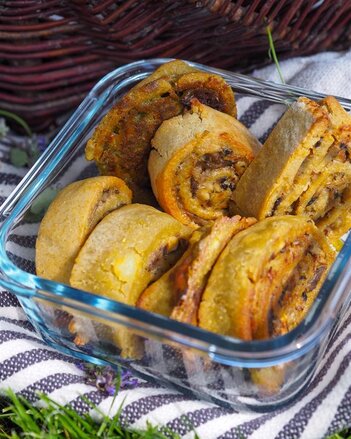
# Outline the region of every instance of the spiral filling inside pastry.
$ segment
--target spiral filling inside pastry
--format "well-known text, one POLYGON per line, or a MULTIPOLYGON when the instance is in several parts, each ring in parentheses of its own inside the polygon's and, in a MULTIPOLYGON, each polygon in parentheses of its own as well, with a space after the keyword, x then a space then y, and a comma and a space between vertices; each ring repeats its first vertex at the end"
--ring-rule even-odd
POLYGON ((184 115, 176 117, 164 122, 156 133, 152 142, 153 148, 149 160, 149 171, 153 190, 156 197, 161 206, 181 222, 202 225, 219 217, 228 215, 231 197, 237 183, 254 156, 259 147, 259 143, 240 122, 229 116, 204 105, 193 99, 191 105, 191 110, 184 115))
POLYGON ((186 323, 197 325, 197 314, 202 295, 210 272, 219 255, 229 241, 235 234, 256 222, 253 218, 242 218, 237 216, 232 218, 224 217, 217 219, 212 226, 203 227, 194 231, 189 241, 189 247, 179 261, 157 281, 150 284, 140 296, 137 302, 138 307, 167 316, 186 323))
POLYGON ((219 99, 218 93, 211 89, 202 88, 190 89, 185 91, 181 96, 181 101, 185 108, 191 108, 191 103, 192 99, 196 99, 202 103, 218 111, 225 112, 225 107, 224 102, 219 99))
POLYGON ((139 83, 124 96, 117 103, 100 122, 86 147, 86 159, 95 160, 101 173, 105 175, 114 175, 123 179, 133 190, 135 199, 141 201, 145 191, 150 185, 147 169, 147 162, 151 147, 151 140, 157 129, 163 121, 178 115, 190 105, 191 99, 195 97, 205 103, 233 116, 236 116, 236 107, 233 91, 220 76, 198 71, 181 61, 173 61, 163 65, 147 78, 139 83))
POLYGON ((334 241, 344 234, 351 226, 351 215, 346 214, 345 203, 348 204, 348 196, 351 185, 351 118, 333 97, 328 97, 318 104, 305 98, 300 98, 297 103, 293 104, 278 123, 267 140, 256 160, 251 165, 239 183, 233 195, 234 200, 239 212, 252 215, 258 218, 285 214, 306 215, 315 221, 320 228, 334 241), (249 196, 248 191, 254 193, 252 200, 249 196), (333 227, 328 219, 332 218, 333 227))
POLYGON ((239 179, 249 164, 250 160, 245 157, 239 156, 228 146, 224 135, 217 139, 215 147, 213 144, 213 139, 205 134, 201 139, 201 145, 193 150, 192 154, 186 157, 177 167, 175 173, 175 177, 177 184, 174 185, 175 189, 175 196, 178 203, 197 224, 203 224, 205 220, 213 220, 219 216, 228 215, 229 202, 232 193, 239 179))
POLYGON ((272 313, 270 332, 273 336, 284 334, 293 329, 306 313, 312 304, 324 278, 328 268, 329 262, 321 250, 320 246, 316 242, 312 242, 305 251, 303 256, 288 280, 284 285, 282 292, 277 303, 275 303, 272 313))
POLYGON ((334 207, 343 203, 344 193, 350 185, 351 181, 351 164, 350 157, 348 153, 347 145, 339 143, 335 140, 327 150, 323 146, 320 150, 326 152, 322 157, 319 151, 317 155, 312 147, 308 156, 304 161, 293 180, 292 185, 295 191, 291 191, 280 192, 272 202, 274 201, 271 211, 267 216, 288 214, 306 214, 315 221, 323 217, 334 207))
POLYGON ((212 331, 246 340, 263 339, 283 334, 291 330, 301 322, 317 295, 335 254, 322 233, 311 220, 296 216, 278 216, 263 220, 234 236, 216 262, 208 281, 199 310, 199 326, 212 331))

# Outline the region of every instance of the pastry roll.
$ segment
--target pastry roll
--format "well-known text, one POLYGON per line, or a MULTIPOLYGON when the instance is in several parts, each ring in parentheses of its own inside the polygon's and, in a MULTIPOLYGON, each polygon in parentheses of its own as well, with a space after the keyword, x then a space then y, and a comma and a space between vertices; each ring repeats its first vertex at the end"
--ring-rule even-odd
POLYGON ((185 224, 202 225, 219 217, 228 215, 230 200, 234 189, 241 176, 260 147, 258 140, 238 121, 232 117, 208 107, 193 99, 190 111, 163 122, 152 140, 153 149, 150 155, 148 167, 152 186, 155 196, 164 210, 185 224))
POLYGON ((70 282, 72 286, 88 291, 106 296, 112 299, 131 305, 135 304, 140 294, 150 282, 158 278, 181 256, 182 246, 182 239, 187 238, 191 230, 167 214, 159 211, 150 206, 135 204, 124 207, 109 214, 96 226, 79 253, 72 271, 70 282))
POLYGON ((272 366, 265 368, 258 368, 250 369, 250 374, 252 382, 256 385, 260 392, 265 395, 273 395, 279 392, 281 388, 284 383, 286 375, 287 366, 285 363, 284 365, 272 366))
POLYGON ((95 226, 109 212, 131 202, 132 193, 123 181, 116 177, 100 176, 75 182, 62 189, 50 206, 40 225, 36 246, 36 270, 38 275, 48 279, 64 283, 68 283, 75 259, 80 249, 95 226))
POLYGON ((158 313, 186 323, 197 325, 197 314, 202 294, 210 272, 219 255, 234 234, 251 225, 256 220, 237 216, 232 218, 224 217, 217 219, 211 227, 206 227, 197 230, 192 234, 188 248, 180 260, 158 280, 150 285, 141 295, 138 300, 137 306, 152 312, 158 313))
POLYGON ((246 340, 265 339, 283 334, 291 330, 301 322, 316 297, 334 257, 335 253, 320 230, 308 218, 295 216, 278 216, 262 220, 234 236, 219 257, 212 271, 205 289, 199 309, 199 326, 210 331, 246 340))
MULTIPOLYGON (((72 286, 84 290, 116 300, 129 305, 135 305, 141 293, 149 283, 156 280, 178 260, 184 251, 186 240, 192 231, 167 214, 145 205, 131 204, 109 214, 96 226, 79 253, 72 271, 70 282, 72 286)), ((118 346, 122 348, 122 355, 128 357, 134 357, 136 346, 127 329, 119 328, 114 335, 114 339, 118 346)))
POLYGON ((331 97, 327 97, 319 103, 328 113, 332 126, 334 141, 333 146, 328 152, 326 168, 328 169, 328 179, 325 186, 316 189, 316 193, 311 196, 310 203, 316 198, 317 192, 324 191, 323 195, 327 198, 325 213, 317 219, 317 224, 324 232, 329 239, 336 247, 340 237, 350 229, 351 225, 351 155, 351 116, 341 106, 335 98, 331 97))
POLYGON ((151 146, 150 142, 156 131, 163 121, 180 114, 193 97, 219 110, 234 116, 236 115, 236 108, 233 91, 220 76, 201 72, 181 61, 173 61, 161 66, 151 75, 128 92, 108 113, 99 124, 86 147, 86 159, 95 160, 102 174, 107 175, 114 175, 123 179, 138 195, 145 187, 149 187, 149 178, 147 172, 147 162, 151 146))
POLYGON ((351 227, 351 217, 348 213, 350 205, 351 165, 350 159, 351 139, 351 118, 334 98, 328 97, 318 104, 306 98, 301 98, 289 108, 275 127, 257 156, 238 183, 233 195, 235 211, 261 219, 268 216, 290 214, 305 215, 314 220, 324 233, 334 242, 351 227))

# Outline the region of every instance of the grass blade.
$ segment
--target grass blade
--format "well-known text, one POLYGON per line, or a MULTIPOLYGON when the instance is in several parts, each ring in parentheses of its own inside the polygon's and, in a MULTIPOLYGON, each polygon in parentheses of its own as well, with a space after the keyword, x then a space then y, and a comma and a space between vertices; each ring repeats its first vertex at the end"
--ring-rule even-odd
MULTIPOLYGON (((9 407, 15 414, 11 420, 20 427, 25 430, 31 431, 36 433, 40 433, 41 431, 40 427, 36 423, 30 415, 30 408, 29 413, 22 401, 22 398, 18 397, 13 391, 9 389, 7 393, 10 398, 13 404, 9 407)), ((3 412, 5 412, 9 409, 3 409, 3 412)))
MULTIPOLYGON (((117 412, 113 418, 112 418, 109 430, 108 429, 108 434, 110 434, 116 429, 117 425, 120 425, 120 418, 121 414, 124 404, 126 397, 125 397, 119 407, 117 412)), ((114 396, 113 402, 115 401, 115 397, 114 396)), ((111 411, 111 408, 110 409, 111 411)))
POLYGON ((283 84, 285 84, 285 81, 282 74, 279 63, 276 53, 273 39, 271 31, 270 26, 267 26, 266 29, 267 34, 269 43, 269 55, 271 59, 273 59, 274 62, 276 66, 280 79, 283 84))
POLYGON ((26 121, 19 116, 14 113, 1 109, 0 110, 0 116, 3 116, 8 119, 12 119, 14 121, 19 125, 25 130, 29 137, 32 137, 32 132, 29 126, 26 121))

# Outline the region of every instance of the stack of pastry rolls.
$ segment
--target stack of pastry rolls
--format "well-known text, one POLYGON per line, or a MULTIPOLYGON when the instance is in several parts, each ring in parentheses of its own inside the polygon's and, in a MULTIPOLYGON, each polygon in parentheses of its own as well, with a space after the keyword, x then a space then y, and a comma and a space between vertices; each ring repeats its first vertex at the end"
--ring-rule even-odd
POLYGON ((190 101, 194 98, 207 105, 231 116, 236 117, 236 106, 233 92, 230 87, 220 76, 202 72, 181 61, 177 60, 163 65, 147 78, 134 87, 110 110, 97 127, 86 147, 86 159, 96 161, 101 173, 105 175, 114 175, 124 180, 133 191, 135 201, 144 201, 150 186, 147 168, 147 162, 151 147, 151 140, 162 122, 180 114, 190 105, 190 101))
MULTIPOLYGON (((334 243, 350 226, 350 117, 331 96, 318 103, 302 98, 292 104, 276 126, 263 146, 236 117, 235 99, 231 88, 218 76, 199 72, 179 60, 165 65, 135 87, 106 115, 87 144, 86 157, 96 161, 101 173, 114 176, 96 177, 94 190, 88 181, 65 189, 52 204, 41 225, 37 246, 37 271, 39 275, 70 284, 75 287, 218 333, 250 341, 283 335, 299 324, 315 299, 335 257, 334 243), (87 184, 98 195, 85 202, 90 213, 80 218, 74 206, 84 209, 81 193, 87 184), (75 235, 66 251, 55 251, 66 229, 75 235), (156 207, 134 203, 152 189, 157 202, 156 207), (50 233, 61 215, 66 226, 59 228, 57 238, 50 233), (76 194, 66 210, 65 191, 76 194), (62 269, 54 272, 55 258, 61 258, 62 269), (106 179, 111 179, 118 190, 111 192, 106 179), (110 194, 117 193, 123 198, 110 201, 110 194)), ((135 338, 120 330, 112 337, 126 358, 136 356, 135 338)), ((256 372, 256 381, 268 388, 266 377, 256 372)), ((83 334, 76 335, 83 344, 83 334)))
POLYGON ((351 226, 350 204, 351 200, 351 117, 333 97, 327 97, 318 103, 306 98, 300 98, 292 104, 275 127, 258 155, 236 187, 233 196, 235 211, 261 219, 267 217, 287 214, 294 215, 302 215, 310 217, 336 247, 341 236, 348 231, 351 226))

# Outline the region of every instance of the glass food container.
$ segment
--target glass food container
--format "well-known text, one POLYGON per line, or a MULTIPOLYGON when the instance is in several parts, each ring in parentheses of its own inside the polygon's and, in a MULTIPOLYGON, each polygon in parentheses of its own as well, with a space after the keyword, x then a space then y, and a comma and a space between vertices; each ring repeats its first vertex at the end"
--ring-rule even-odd
MULTIPOLYGON (((28 317, 42 337, 48 344, 67 354, 96 363, 118 365, 130 368, 135 374, 228 407, 264 411, 272 410, 293 400, 308 383, 317 367, 332 333, 337 327, 337 319, 350 303, 351 269, 351 237, 347 238, 318 296, 304 321, 288 334, 267 340, 246 342, 208 332, 152 313, 36 276, 34 260, 36 238, 40 222, 39 206, 58 189, 74 181, 98 174, 96 166, 84 158, 85 143, 100 119, 127 90, 148 75, 168 59, 156 59, 133 63, 117 69, 106 76, 94 87, 51 144, 2 206, 0 211, 2 224, 0 231, 0 285, 17 295, 28 317), (128 331, 135 341, 139 353, 133 358, 123 358, 119 349, 113 342, 113 332, 128 331), (80 328, 86 336, 85 343, 79 342, 75 333, 80 328)), ((201 65, 189 63, 202 70, 220 74, 236 91, 239 117, 243 115, 251 102, 271 106, 270 118, 278 119, 287 105, 301 95, 317 100, 324 95, 297 88, 271 83, 201 65)), ((250 128, 254 134, 262 137, 262 127, 254 123, 250 128)), ((351 108, 351 101, 339 98, 344 108, 351 108)))

